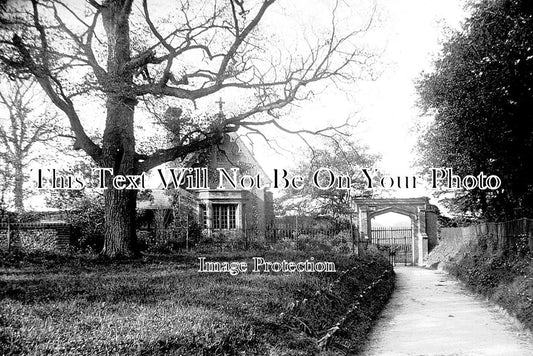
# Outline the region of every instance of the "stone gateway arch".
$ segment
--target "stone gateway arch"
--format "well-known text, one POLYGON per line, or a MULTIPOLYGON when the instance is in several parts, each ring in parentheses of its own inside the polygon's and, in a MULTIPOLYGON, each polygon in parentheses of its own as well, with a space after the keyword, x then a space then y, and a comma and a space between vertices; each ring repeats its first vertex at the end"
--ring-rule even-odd
POLYGON ((411 244, 412 258, 412 265, 422 265, 427 256, 428 252, 437 244, 438 213, 438 209, 435 205, 429 204, 429 197, 421 197, 418 198, 354 199, 358 216, 358 229, 360 237, 363 241, 369 241, 372 236, 372 218, 387 213, 397 213, 409 217, 411 221, 412 240, 411 244))

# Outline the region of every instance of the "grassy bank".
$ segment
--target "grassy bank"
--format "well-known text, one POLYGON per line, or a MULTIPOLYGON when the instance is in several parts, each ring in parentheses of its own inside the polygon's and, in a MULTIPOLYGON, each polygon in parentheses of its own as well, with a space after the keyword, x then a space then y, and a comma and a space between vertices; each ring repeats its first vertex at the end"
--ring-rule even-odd
POLYGON ((360 259, 332 254, 274 253, 262 254, 233 254, 206 256, 211 261, 250 261, 251 256, 261 256, 270 261, 301 261, 314 257, 316 261, 334 261, 337 273, 253 273, 249 272, 233 276, 228 273, 198 273, 197 255, 149 256, 139 260, 112 262, 83 257, 51 256, 0 256, 0 354, 12 355, 71 354, 92 355, 101 354, 166 355, 286 355, 341 354, 347 350, 354 352, 361 346, 373 320, 388 298, 393 286, 393 275, 386 261, 373 254, 360 259))
POLYGON ((503 253, 494 248, 485 236, 481 236, 462 247, 460 251, 446 263, 446 269, 451 273, 466 283, 472 290, 485 296, 499 305, 515 316, 527 327, 533 331, 533 264, 532 257, 527 248, 527 240, 521 241, 523 246, 516 251, 503 253))

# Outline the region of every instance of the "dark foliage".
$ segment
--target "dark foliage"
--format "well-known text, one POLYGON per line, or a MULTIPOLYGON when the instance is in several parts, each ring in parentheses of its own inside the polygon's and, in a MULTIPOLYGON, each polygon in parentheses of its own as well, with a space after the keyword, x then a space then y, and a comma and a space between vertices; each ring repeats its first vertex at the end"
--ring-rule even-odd
POLYGON ((72 225, 74 230, 75 246, 83 250, 88 250, 95 253, 99 252, 102 250, 104 238, 104 231, 103 227, 104 219, 104 210, 103 199, 92 199, 86 198, 78 200, 78 201, 75 207, 66 213, 66 221, 72 225))
POLYGON ((425 167, 450 167, 460 176, 482 172, 499 176, 502 182, 501 189, 494 191, 476 189, 458 194, 452 202, 460 212, 466 212, 476 217, 496 221, 533 214, 533 187, 530 175, 533 170, 533 64, 533 6, 529 0, 485 0, 473 6, 472 16, 467 21, 462 31, 455 33, 443 46, 441 57, 435 63, 435 72, 424 74, 418 84, 421 105, 427 112, 435 115, 435 120, 419 144, 425 167))
POLYGON ((372 168, 379 157, 367 152, 367 147, 347 143, 343 146, 330 144, 324 148, 315 148, 309 158, 302 161, 294 171, 294 175, 300 175, 306 183, 301 189, 287 188, 285 194, 276 199, 275 206, 278 215, 283 215, 289 212, 296 212, 301 215, 305 215, 315 218, 322 218, 340 222, 348 220, 353 209, 350 205, 351 199, 355 196, 362 196, 369 192, 365 189, 366 181, 360 168, 372 168), (314 174, 322 168, 330 169, 335 176, 334 180, 325 170, 316 175, 314 174), (332 183, 330 189, 318 189, 317 186, 326 187, 332 183), (342 176, 351 178, 350 183, 346 178, 338 179, 342 176), (346 189, 349 185, 350 189, 346 189))
POLYGON ((496 248, 492 239, 487 236, 482 236, 477 240, 465 247, 447 267, 450 273, 458 277, 476 292, 482 294, 495 302, 517 317, 528 328, 533 329, 533 310, 531 302, 533 298, 533 265, 527 242, 527 234, 519 238, 514 249, 504 252, 496 248))

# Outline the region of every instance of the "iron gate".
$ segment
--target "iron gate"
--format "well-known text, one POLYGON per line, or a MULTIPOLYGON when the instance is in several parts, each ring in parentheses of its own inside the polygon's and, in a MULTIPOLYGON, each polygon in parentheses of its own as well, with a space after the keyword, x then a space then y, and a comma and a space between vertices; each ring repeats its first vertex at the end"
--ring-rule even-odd
POLYGON ((388 251, 391 264, 401 263, 408 264, 412 264, 412 229, 409 227, 376 227, 372 229, 371 243, 376 245, 379 249, 388 251))

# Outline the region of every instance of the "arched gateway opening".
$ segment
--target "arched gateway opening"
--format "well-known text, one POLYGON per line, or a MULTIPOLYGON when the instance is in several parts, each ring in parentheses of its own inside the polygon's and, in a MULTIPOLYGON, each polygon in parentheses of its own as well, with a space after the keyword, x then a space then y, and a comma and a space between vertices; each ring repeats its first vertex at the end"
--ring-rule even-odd
POLYGON ((355 200, 358 217, 358 229, 361 238, 373 244, 389 246, 391 251, 396 252, 396 262, 409 263, 415 265, 422 265, 428 253, 437 244, 437 222, 438 208, 429 203, 429 198, 425 197, 418 198, 360 199, 355 200), (410 221, 410 226, 400 227, 372 226, 373 219, 388 213, 395 213, 408 217, 410 221))
POLYGON ((414 234, 415 227, 413 221, 413 216, 404 211, 398 212, 391 209, 376 213, 371 219, 371 232, 370 239, 372 244, 376 245, 381 249, 389 252, 389 258, 391 263, 396 264, 400 263, 406 265, 412 264, 412 241, 414 234))

